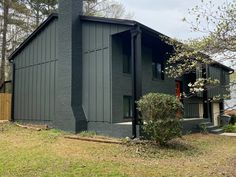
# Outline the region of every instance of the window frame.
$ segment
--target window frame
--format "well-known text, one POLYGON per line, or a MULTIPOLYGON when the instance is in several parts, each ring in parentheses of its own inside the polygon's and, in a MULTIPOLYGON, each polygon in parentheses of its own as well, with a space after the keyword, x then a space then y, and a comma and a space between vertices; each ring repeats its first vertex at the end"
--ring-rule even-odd
POLYGON ((122 44, 122 71, 125 75, 126 74, 130 75, 132 71, 130 70, 132 70, 131 63, 131 48, 130 44, 126 43, 128 42, 123 41, 122 44), (125 66, 126 62, 128 65, 129 66, 125 66))
POLYGON ((126 95, 124 95, 123 98, 123 118, 127 120, 128 119, 132 119, 133 117, 133 109, 132 100, 132 96, 126 95), (128 115, 127 117, 126 114, 127 112, 125 112, 125 99, 128 99, 126 101, 128 101, 128 115))
POLYGON ((163 60, 162 62, 158 61, 157 61, 152 61, 152 78, 155 80, 165 80, 165 68, 163 60), (158 67, 156 66, 160 65, 160 67, 161 71, 158 71, 158 67))

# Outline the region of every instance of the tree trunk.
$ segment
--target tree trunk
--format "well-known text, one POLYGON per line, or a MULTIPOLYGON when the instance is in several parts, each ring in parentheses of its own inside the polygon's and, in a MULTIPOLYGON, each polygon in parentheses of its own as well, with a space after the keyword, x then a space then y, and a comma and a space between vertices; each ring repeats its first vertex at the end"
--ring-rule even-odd
POLYGON ((2 44, 2 48, 1 65, 1 71, 0 82, 1 84, 4 83, 5 79, 5 75, 6 55, 7 41, 7 37, 8 21, 9 9, 9 5, 11 0, 3 0, 3 29, 2 33, 3 35, 2 44))
POLYGON ((40 4, 41 3, 37 2, 36 7, 36 26, 37 28, 40 24, 40 4))

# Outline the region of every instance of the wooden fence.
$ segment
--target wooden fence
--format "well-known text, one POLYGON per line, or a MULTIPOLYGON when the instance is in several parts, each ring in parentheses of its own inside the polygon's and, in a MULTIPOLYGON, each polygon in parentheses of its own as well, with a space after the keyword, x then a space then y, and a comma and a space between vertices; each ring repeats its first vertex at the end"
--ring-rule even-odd
POLYGON ((12 98, 11 94, 4 93, 0 93, 0 120, 11 120, 11 96, 12 98))

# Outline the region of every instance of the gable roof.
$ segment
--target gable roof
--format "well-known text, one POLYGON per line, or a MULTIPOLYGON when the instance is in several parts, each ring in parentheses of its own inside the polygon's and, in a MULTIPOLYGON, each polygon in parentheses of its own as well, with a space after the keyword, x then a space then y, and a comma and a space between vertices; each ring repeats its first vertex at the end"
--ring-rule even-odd
MULTIPOLYGON (((133 27, 135 26, 139 26, 143 29, 153 34, 158 37, 163 36, 169 38, 169 37, 143 24, 133 20, 120 19, 110 18, 99 17, 89 16, 85 16, 83 15, 79 18, 83 21, 87 21, 103 23, 115 24, 133 27)), ((10 61, 14 59, 14 57, 22 51, 25 47, 29 43, 43 30, 50 24, 53 20, 58 18, 58 14, 57 13, 53 13, 26 39, 9 57, 9 59, 10 61)), ((229 71, 234 72, 234 69, 233 69, 218 62, 214 60, 212 61, 215 61, 211 64, 216 65, 217 65, 229 71)))
POLYGON ((14 57, 20 53, 35 37, 49 25, 54 19, 58 18, 58 15, 55 13, 51 14, 38 28, 35 29, 33 33, 26 38, 14 52, 10 55, 8 59, 10 60, 10 61, 14 59, 14 57))

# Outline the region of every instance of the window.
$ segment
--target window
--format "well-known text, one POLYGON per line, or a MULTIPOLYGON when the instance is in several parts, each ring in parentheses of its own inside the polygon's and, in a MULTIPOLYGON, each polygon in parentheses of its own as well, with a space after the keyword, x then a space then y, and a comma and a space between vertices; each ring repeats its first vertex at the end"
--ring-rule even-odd
POLYGON ((131 74, 131 48, 128 42, 123 41, 123 46, 122 44, 123 48, 123 73, 130 74, 131 74))
POLYGON ((128 119, 126 118, 132 118, 133 116, 132 101, 132 97, 130 96, 124 96, 123 99, 123 114, 124 118, 128 119))
POLYGON ((164 80, 164 64, 161 62, 153 62, 152 65, 153 74, 153 78, 158 79, 164 80))

